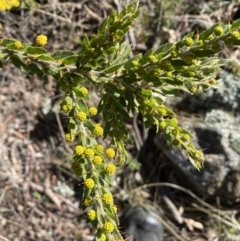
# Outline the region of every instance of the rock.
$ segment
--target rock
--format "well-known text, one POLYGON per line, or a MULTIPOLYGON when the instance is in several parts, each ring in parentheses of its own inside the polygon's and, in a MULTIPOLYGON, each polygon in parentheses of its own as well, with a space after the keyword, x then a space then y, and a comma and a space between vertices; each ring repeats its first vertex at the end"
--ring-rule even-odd
POLYGON ((134 206, 136 207, 131 207, 124 212, 120 219, 120 225, 123 229, 123 233, 125 238, 130 241, 162 241, 163 239, 163 233, 164 233, 162 225, 158 218, 156 214, 152 212, 141 206, 134 206))
POLYGON ((226 71, 220 71, 219 76, 218 87, 209 89, 206 93, 193 95, 189 95, 183 99, 179 98, 178 104, 174 103, 179 109, 183 109, 189 112, 201 112, 205 113, 215 109, 219 109, 224 110, 228 112, 231 111, 240 113, 240 84, 239 77, 233 75, 233 74, 226 71))
MULTIPOLYGON (((192 118, 186 119, 180 123, 183 127, 191 131, 194 136, 194 142, 197 147, 203 150, 205 157, 204 168, 199 172, 195 169, 187 159, 185 153, 179 149, 166 150, 165 154, 175 166, 179 175, 179 180, 183 183, 191 184, 190 188, 201 196, 210 197, 220 197, 223 202, 225 201, 232 204, 240 200, 240 81, 230 73, 223 71, 219 74, 222 79, 218 89, 210 90, 205 94, 195 96, 191 96, 181 100, 176 105, 180 109, 191 113, 196 112, 201 113, 201 117, 193 122, 192 118)), ((157 139, 155 142, 161 143, 157 139)))

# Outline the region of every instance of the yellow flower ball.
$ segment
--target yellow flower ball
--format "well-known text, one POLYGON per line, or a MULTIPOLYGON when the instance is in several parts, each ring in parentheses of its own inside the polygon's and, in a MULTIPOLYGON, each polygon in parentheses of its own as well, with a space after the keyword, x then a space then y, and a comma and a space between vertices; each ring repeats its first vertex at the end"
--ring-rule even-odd
POLYGON ((70 107, 69 109, 68 105, 63 105, 61 108, 62 112, 64 113, 68 113, 70 111, 70 107))
POLYGON ((85 121, 87 117, 86 113, 82 111, 80 111, 79 113, 78 111, 77 118, 77 119, 81 121, 85 121))
POLYGON ((197 87, 196 86, 192 86, 190 89, 191 94, 192 93, 195 93, 197 91, 197 87))
POLYGON ((102 145, 96 145, 95 148, 96 151, 100 153, 103 153, 103 149, 104 149, 102 145))
POLYGON ((115 152, 113 148, 108 148, 105 152, 107 157, 112 158, 115 156, 115 152))
POLYGON ((76 155, 81 156, 84 152, 84 147, 80 145, 79 145, 75 147, 75 151, 76 155))
POLYGON ((235 31, 230 32, 230 37, 231 35, 232 39, 236 40, 239 39, 240 35, 240 33, 239 32, 235 30, 235 31))
POLYGON ((189 141, 190 140, 190 136, 188 134, 184 134, 182 137, 182 140, 185 141, 189 141))
POLYGON ((0 11, 10 10, 12 7, 18 7, 20 5, 20 1, 18 0, 10 0, 6 1, 2 0, 0 2, 0 11))
POLYGON ((97 108, 93 107, 90 107, 89 110, 89 114, 93 116, 97 114, 97 108))
POLYGON ((100 239, 102 240, 100 241, 106 241, 106 236, 103 232, 100 239))
POLYGON ((101 165, 103 160, 101 156, 94 156, 93 160, 91 161, 96 165, 101 165))
POLYGON ((163 121, 159 123, 159 127, 162 129, 165 129, 167 125, 165 121, 163 121))
POLYGON ((93 149, 91 148, 87 148, 84 153, 86 154, 84 155, 88 158, 90 158, 94 157, 94 153, 95 154, 93 149))
POLYGON ((74 137, 74 136, 69 133, 68 132, 65 136, 65 140, 68 142, 73 142, 75 138, 74 137))
POLYGON ((47 42, 48 40, 46 35, 41 35, 43 34, 39 35, 38 35, 36 39, 36 44, 40 46, 45 46, 43 45, 47 44, 47 42))
POLYGON ((172 72, 166 72, 166 76, 170 78, 173 76, 172 72))
POLYGON ((96 124, 94 130, 93 129, 93 134, 97 136, 103 136, 103 128, 98 124, 96 124))
POLYGON ((173 124, 177 125, 178 123, 178 119, 177 118, 173 118, 170 120, 174 123, 173 124))
POLYGON ((96 211, 94 210, 90 210, 92 211, 89 211, 87 215, 88 215, 89 220, 93 221, 94 220, 96 219, 96 211))
POLYGON ((108 174, 110 175, 115 173, 116 171, 116 166, 113 164, 111 163, 107 165, 105 169, 108 174))
POLYGON ((114 228, 114 226, 111 222, 107 222, 103 225, 105 226, 103 227, 106 232, 109 233, 113 232, 114 228))
POLYGON ((58 59, 57 62, 58 64, 62 64, 63 63, 63 59, 58 59))
POLYGON ((157 60, 156 56, 155 55, 151 55, 148 57, 148 61, 151 63, 155 63, 157 60))
POLYGON ((14 44, 16 48, 22 48, 23 46, 21 42, 20 41, 16 41, 14 44))
POLYGON ((89 198, 87 198, 85 199, 83 204, 87 207, 92 206, 93 202, 93 199, 89 198))
POLYGON ((179 139, 175 139, 172 141, 172 145, 177 146, 181 145, 180 144, 180 143, 179 139))
POLYGON ((92 189, 94 187, 95 183, 93 179, 89 178, 87 179, 86 179, 85 183, 85 187, 89 189, 92 189))
POLYGON ((105 204, 109 204, 113 203, 113 198, 111 194, 109 193, 105 193, 102 197, 102 199, 105 204))
POLYGON ((174 129, 171 131, 173 136, 177 137, 179 134, 179 130, 175 129, 174 129))
POLYGON ((158 110, 157 110, 159 115, 161 116, 165 116, 167 113, 166 109, 164 108, 160 108, 162 107, 158 108, 158 110))
POLYGON ((209 81, 209 85, 210 84, 216 85, 217 83, 216 79, 212 79, 209 81))
POLYGON ((85 97, 88 93, 88 89, 84 87, 81 87, 80 90, 85 97))
POLYGON ((192 46, 194 42, 192 38, 190 37, 186 37, 185 39, 184 37, 183 43, 187 46, 192 46))
POLYGON ((217 26, 214 30, 214 31, 216 35, 217 36, 221 36, 224 32, 223 28, 221 26, 217 26))

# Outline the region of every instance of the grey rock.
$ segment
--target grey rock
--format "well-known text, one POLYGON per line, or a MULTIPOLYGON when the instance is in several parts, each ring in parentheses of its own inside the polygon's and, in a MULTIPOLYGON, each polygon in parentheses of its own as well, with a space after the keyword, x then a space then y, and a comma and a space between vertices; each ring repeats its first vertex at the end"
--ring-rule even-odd
MULTIPOLYGON (((240 77, 234 75, 226 71, 221 71, 219 74, 218 87, 209 89, 208 91, 202 94, 198 94, 189 96, 183 99, 178 97, 178 104, 180 108, 188 109, 190 111, 197 112, 202 111, 204 112, 219 108, 223 110, 240 112, 240 77)), ((171 105, 172 100, 170 100, 171 105)), ((176 102, 173 103, 176 105, 176 102)))
POLYGON ((141 206, 134 206, 136 207, 131 207, 124 212, 120 219, 120 225, 123 229, 123 232, 124 236, 127 240, 136 241, 162 241, 163 239, 163 233, 164 233, 162 225, 158 218, 156 214, 141 206))
MULTIPOLYGON (((193 122, 190 118, 185 120, 180 123, 183 127, 191 131, 194 136, 194 143, 199 149, 203 149, 205 158, 204 167, 200 172, 195 169, 187 159, 186 155, 183 151, 176 149, 169 150, 164 151, 166 155, 176 167, 179 179, 183 183, 191 184, 189 187, 200 195, 207 197, 220 197, 222 201, 232 204, 240 200, 240 81, 230 73, 223 71, 219 74, 222 79, 219 84, 219 88, 214 90, 210 90, 204 95, 194 96, 188 97, 178 102, 176 105, 185 111, 192 112, 197 112, 202 114, 198 120, 193 122)), ((160 142, 156 140, 155 143, 160 142)))

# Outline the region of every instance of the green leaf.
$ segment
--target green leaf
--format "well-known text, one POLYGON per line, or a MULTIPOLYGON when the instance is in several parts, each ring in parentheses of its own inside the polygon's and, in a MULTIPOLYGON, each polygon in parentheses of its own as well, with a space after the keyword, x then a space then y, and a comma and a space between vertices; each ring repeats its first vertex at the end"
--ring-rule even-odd
POLYGON ((131 52, 131 46, 127 43, 129 42, 124 41, 119 47, 119 44, 118 44, 115 46, 116 50, 110 57, 110 65, 112 66, 117 64, 126 63, 129 58, 130 50, 131 52))
POLYGON ((240 27, 240 19, 237 19, 237 20, 233 22, 230 29, 233 30, 234 30, 240 27))
POLYGON ((35 47, 31 46, 27 48, 26 51, 27 54, 35 55, 47 53, 47 50, 41 47, 35 47))
POLYGON ((165 139, 168 143, 172 141, 172 138, 170 134, 165 132, 164 135, 165 133, 164 137, 165 139))
POLYGON ((70 134, 75 135, 76 134, 78 130, 78 126, 76 122, 73 118, 70 118, 67 126, 68 131, 70 134))
POLYGON ((73 104, 73 100, 70 96, 66 96, 64 100, 68 106, 72 106, 73 104))
POLYGON ((38 61, 39 60, 46 61, 54 61, 54 59, 49 55, 51 54, 45 54, 37 56, 38 61))
POLYGON ((87 120, 84 121, 84 126, 89 130, 92 132, 94 130, 95 126, 92 122, 93 121, 87 120))
POLYGON ((216 23, 218 24, 215 24, 208 29, 202 32, 199 37, 200 40, 206 40, 214 31, 214 29, 220 24, 216 23))
POLYGON ((198 160, 195 160, 189 156, 189 158, 188 156, 189 160, 194 167, 199 171, 201 171, 199 170, 203 167, 202 166, 199 162, 198 160))
POLYGON ((175 113, 171 110, 165 106, 165 109, 167 113, 167 115, 175 116, 175 113))
POLYGON ((180 94, 179 89, 178 89, 171 85, 166 85, 168 86, 163 86, 162 89, 163 94, 166 95, 180 96, 180 94))
POLYGON ((207 57, 211 55, 216 54, 211 50, 198 50, 200 51, 195 51, 194 54, 198 57, 207 57))
POLYGON ((101 100, 99 102, 98 107, 97 105, 98 113, 101 113, 104 106, 104 101, 102 97, 101 100))
MULTIPOLYGON (((90 197, 91 193, 92 193, 93 189, 84 188, 83 199, 84 200, 90 197)), ((83 177, 85 176, 87 175, 83 175, 83 177)))
POLYGON ((60 73, 62 69, 64 69, 63 67, 59 67, 51 65, 49 65, 46 70, 48 72, 46 73, 52 76, 57 79, 61 78, 60 77, 60 73))
POLYGON ((63 59, 63 64, 70 65, 75 65, 77 61, 78 57, 77 55, 72 55, 74 56, 70 56, 63 59))
POLYGON ((24 48, 23 47, 19 48, 18 49, 15 45, 15 43, 10 43, 12 44, 7 44, 6 47, 7 49, 12 50, 18 50, 16 51, 24 50, 24 48))
MULTIPOLYGON (((240 45, 240 40, 233 40, 233 45, 238 46, 240 45)), ((240 20, 240 19, 239 18, 239 20, 240 20)))
POLYGON ((88 50, 90 46, 90 42, 88 37, 85 33, 82 43, 83 43, 83 50, 88 50))
POLYGON ((0 59, 4 59, 9 55, 7 53, 0 52, 0 59))
POLYGON ((159 129, 159 119, 157 119, 157 118, 153 116, 154 117, 152 117, 154 121, 154 125, 156 126, 156 133, 158 133, 159 129))
POLYGON ((96 240, 97 241, 102 241, 102 236, 103 230, 101 229, 97 229, 96 240))
POLYGON ((15 55, 10 59, 12 59, 12 63, 18 68, 22 71, 24 72, 28 72, 28 69, 27 65, 23 63, 20 59, 20 58, 15 55))
POLYGON ((158 48, 155 52, 156 55, 163 54, 169 51, 171 51, 174 45, 173 43, 167 43, 163 45, 158 48))
POLYGON ((112 181, 110 176, 108 176, 110 175, 104 172, 102 172, 101 175, 102 179, 109 185, 111 185, 112 181))
POLYGON ((3 46, 7 46, 8 44, 12 44, 16 42, 18 40, 14 39, 2 39, 1 42, 2 47, 3 46))
POLYGON ((82 75, 77 73, 76 71, 76 73, 72 72, 73 73, 70 73, 71 80, 74 85, 78 85, 80 84, 82 85, 85 81, 86 83, 86 78, 82 75))
POLYGON ((171 60, 170 62, 172 66, 178 67, 187 66, 187 64, 182 60, 171 60))
POLYGON ((29 63, 31 64, 28 64, 29 69, 32 73, 37 75, 39 78, 43 78, 44 74, 45 75, 41 69, 35 64, 33 63, 29 63))
POLYGON ((105 69, 105 73, 110 74, 108 73, 112 73, 120 69, 125 63, 125 62, 118 64, 108 67, 110 68, 105 69))
MULTIPOLYGON (((86 96, 80 91, 78 87, 72 87, 72 89, 76 95, 77 97, 86 98, 86 96)), ((87 98, 88 100, 88 97, 87 98)))
POLYGON ((152 91, 150 90, 145 89, 141 89, 140 93, 145 96, 152 96, 152 91))
POLYGON ((108 135, 111 128, 111 124, 109 121, 104 123, 106 123, 105 127, 104 125, 104 133, 103 138, 105 139, 108 135))
POLYGON ((183 85, 183 81, 179 80, 166 77, 162 77, 160 78, 162 82, 165 82, 172 85, 183 85))
POLYGON ((75 55, 75 53, 73 51, 59 50, 57 51, 52 54, 52 58, 54 58, 56 60, 63 59, 67 57, 75 55))
POLYGON ((129 113, 123 108, 121 104, 120 104, 118 99, 112 98, 113 101, 115 106, 116 106, 116 111, 118 112, 124 117, 128 119, 130 118, 129 115, 129 113))
POLYGON ((146 81, 148 83, 154 83, 154 84, 158 83, 160 86, 162 82, 160 81, 159 77, 153 76, 146 74, 148 75, 144 75, 142 76, 145 82, 146 81))
POLYGON ((143 55, 139 61, 139 64, 143 65, 149 62, 148 59, 148 57, 154 53, 153 49, 152 48, 150 49, 143 55))
POLYGON ((124 68, 129 69, 132 67, 132 63, 133 61, 137 61, 137 62, 141 59, 142 55, 143 54, 138 54, 136 55, 127 61, 125 65, 124 64, 124 68))
POLYGON ((182 134, 186 134, 190 136, 192 139, 193 137, 193 135, 191 134, 192 133, 187 130, 183 128, 181 128, 181 132, 182 134))
POLYGON ((88 111, 88 108, 84 100, 80 99, 79 99, 77 103, 80 110, 86 113, 87 115, 88 111))
POLYGON ((108 18, 104 19, 100 25, 99 24, 98 30, 98 34, 105 35, 107 24, 108 26, 108 19, 106 19, 108 18))
POLYGON ((170 119, 165 119, 165 121, 169 127, 170 126, 175 128, 179 125, 177 125, 170 119))

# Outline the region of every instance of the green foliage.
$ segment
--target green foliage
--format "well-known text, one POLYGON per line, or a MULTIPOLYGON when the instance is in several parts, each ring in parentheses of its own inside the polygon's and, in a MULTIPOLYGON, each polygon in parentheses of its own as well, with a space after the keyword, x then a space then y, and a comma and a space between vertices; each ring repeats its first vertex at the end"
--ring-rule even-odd
MULTIPOLYGON (((90 38, 84 36, 82 50, 77 54, 71 51, 59 50, 51 53, 46 49, 31 43, 22 43, 15 39, 0 39, 0 67, 3 68, 3 62, 9 61, 22 71, 29 74, 38 76, 40 79, 47 80, 49 76, 54 77, 60 89, 65 93, 65 97, 60 104, 61 110, 69 117, 67 126, 66 141, 70 142, 77 141, 73 156, 72 168, 74 173, 83 178, 85 189, 83 197, 83 208, 95 207, 89 215, 93 226, 97 231, 97 240, 123 239, 117 228, 118 222, 115 207, 110 194, 110 188, 112 181, 111 176, 115 171, 115 166, 120 166, 125 162, 127 155, 124 145, 129 138, 125 123, 130 113, 140 112, 143 116, 146 127, 155 125, 158 130, 162 131, 169 146, 178 147, 185 150, 190 161, 198 170, 202 168, 204 160, 202 151, 195 148, 191 141, 192 134, 180 126, 174 112, 166 107, 163 100, 165 96, 179 96, 184 92, 190 93, 203 92, 207 89, 217 85, 215 78, 220 66, 224 65, 226 61, 218 59, 214 54, 220 51, 224 45, 230 46, 234 44, 240 45, 239 32, 239 19, 230 26, 218 23, 194 38, 194 33, 188 34, 184 39, 176 43, 171 43, 160 46, 155 52, 151 48, 145 55, 139 54, 130 58, 131 47, 122 39, 139 14, 138 3, 131 3, 121 13, 114 12, 99 25, 98 33, 90 38), (88 91, 83 85, 90 82, 101 94, 101 99, 97 108, 90 111, 86 101, 90 99, 88 91), (102 115, 103 124, 95 124, 92 120, 92 116, 97 112, 102 115), (105 149, 98 143, 99 138, 110 138, 110 145, 105 149)), ((41 34, 43 45, 47 38, 41 34)))

